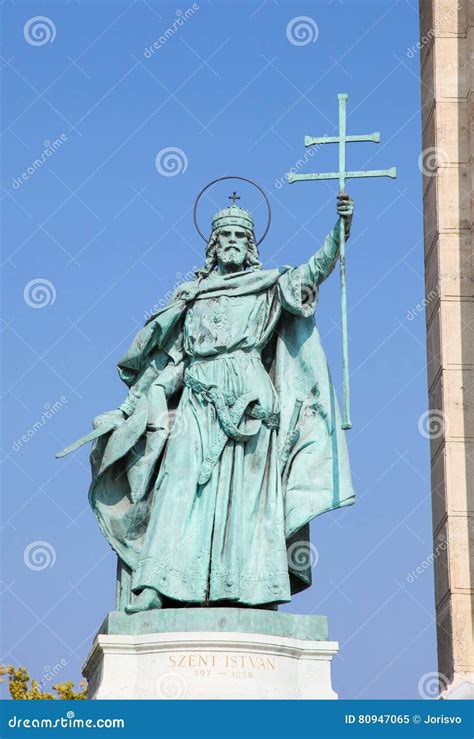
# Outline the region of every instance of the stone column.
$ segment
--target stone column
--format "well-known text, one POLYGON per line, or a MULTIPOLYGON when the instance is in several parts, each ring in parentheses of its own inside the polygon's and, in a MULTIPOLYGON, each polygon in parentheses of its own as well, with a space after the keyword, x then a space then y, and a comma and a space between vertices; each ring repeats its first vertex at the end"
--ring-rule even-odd
POLYGON ((422 152, 420 163, 423 173, 424 229, 429 398, 430 416, 435 588, 440 686, 443 697, 466 697, 474 694, 473 611, 474 489, 474 278, 472 189, 473 185, 474 108, 473 104, 474 0, 420 0, 421 31, 420 54, 422 90, 422 152))

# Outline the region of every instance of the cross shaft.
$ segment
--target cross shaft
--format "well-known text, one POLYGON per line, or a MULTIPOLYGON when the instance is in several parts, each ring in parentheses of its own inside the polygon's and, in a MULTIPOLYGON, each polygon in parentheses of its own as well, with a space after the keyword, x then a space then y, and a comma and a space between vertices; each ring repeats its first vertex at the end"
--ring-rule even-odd
MULTIPOLYGON (((356 178, 362 178, 386 176, 392 178, 396 178, 396 167, 385 170, 353 171, 344 172, 343 175, 345 180, 356 178)), ((289 173, 287 177, 289 182, 292 183, 301 180, 319 180, 340 179, 342 173, 338 172, 330 172, 326 173, 319 173, 299 174, 289 173)))
MULTIPOLYGON (((286 175, 288 183, 293 183, 299 181, 322 180, 338 180, 340 193, 345 191, 345 180, 359 178, 385 177, 396 178, 396 167, 383 170, 346 171, 346 144, 353 142, 380 142, 380 132, 362 135, 347 135, 346 128, 346 105, 348 97, 347 93, 342 93, 338 96, 339 106, 339 136, 327 136, 319 137, 305 136, 304 142, 306 147, 310 146, 334 143, 338 144, 339 164, 339 170, 334 172, 300 174, 290 173, 286 175)), ((347 310, 346 283, 345 254, 345 227, 343 217, 339 221, 339 245, 341 289, 342 360, 343 370, 343 399, 344 403, 342 425, 342 429, 350 429, 352 425, 350 419, 349 361, 348 353, 347 310)))

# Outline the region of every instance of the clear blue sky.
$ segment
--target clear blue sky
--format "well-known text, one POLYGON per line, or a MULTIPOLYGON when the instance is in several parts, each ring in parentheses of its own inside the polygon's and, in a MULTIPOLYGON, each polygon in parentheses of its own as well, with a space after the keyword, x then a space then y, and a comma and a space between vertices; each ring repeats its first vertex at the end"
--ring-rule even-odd
MULTIPOLYGON (((2 661, 26 664, 40 680, 46 668, 63 663, 62 677, 77 680, 95 631, 114 603, 115 560, 88 507, 88 448, 59 462, 53 453, 87 431, 95 413, 118 406, 126 394, 114 366, 149 311, 193 265, 203 262, 203 244, 193 228, 192 209, 196 195, 209 180, 229 173, 254 178, 270 193, 274 223, 260 251, 266 266, 301 263, 318 247, 335 220, 335 183, 282 184, 281 178, 304 154, 303 135, 336 134, 338 92, 348 92, 348 133, 382 132, 382 142, 349 145, 348 169, 398 167, 398 180, 359 180, 348 187, 357 208, 347 259, 353 430, 348 433, 357 505, 322 517, 312 523, 312 537, 319 554, 312 587, 286 607, 293 612, 328 614, 331 635, 342 647, 334 665, 334 686, 342 698, 417 698, 419 679, 436 668, 432 569, 412 578, 408 575, 426 560, 432 548, 428 442, 418 425, 427 407, 424 313, 415 309, 423 296, 419 58, 406 52, 419 40, 416 1, 226 2, 199 0, 196 11, 152 54, 144 54, 176 19, 177 5, 165 2, 44 2, 3 4, 3 292, 4 390, 2 583, 3 589, 2 661), (179 148, 179 174, 165 176, 157 170, 156 157, 166 147, 179 148), (307 15, 311 40, 286 33, 290 20, 307 15), (37 15, 50 18, 45 37, 35 37, 25 24, 37 15), (61 142, 28 177, 21 176, 61 134, 61 142), (46 542, 48 567, 33 559, 37 542, 46 542), (35 290, 36 280, 46 281, 45 292, 35 290)), ((337 386, 341 381, 339 282, 336 272, 322 289, 317 319, 337 386)), ((337 169, 337 149, 326 145, 300 171, 337 169)), ((231 192, 226 184, 205 203, 201 215, 204 224, 231 192)), ((243 206, 256 207, 257 233, 263 226, 263 210, 246 188, 239 188, 243 206)), ((179 8, 183 13, 193 5, 187 0, 179 8)))

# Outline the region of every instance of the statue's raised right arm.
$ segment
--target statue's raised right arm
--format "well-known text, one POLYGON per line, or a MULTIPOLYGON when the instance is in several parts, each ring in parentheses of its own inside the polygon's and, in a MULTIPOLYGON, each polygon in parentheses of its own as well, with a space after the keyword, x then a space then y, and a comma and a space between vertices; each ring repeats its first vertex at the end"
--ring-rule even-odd
MULTIPOLYGON (((305 266, 309 269, 309 276, 312 283, 316 286, 322 283, 332 272, 339 256, 339 220, 327 236, 322 247, 310 258, 305 266)), ((344 222, 346 242, 350 235, 354 206, 352 198, 346 193, 339 193, 337 197, 337 212, 340 219, 342 218, 344 222)))

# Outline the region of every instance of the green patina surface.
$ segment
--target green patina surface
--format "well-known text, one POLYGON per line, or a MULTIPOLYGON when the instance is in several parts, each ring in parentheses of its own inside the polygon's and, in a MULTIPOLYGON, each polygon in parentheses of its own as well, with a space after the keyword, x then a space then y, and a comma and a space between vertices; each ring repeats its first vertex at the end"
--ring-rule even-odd
POLYGON ((63 455, 92 440, 92 483, 88 497, 100 527, 119 558, 117 611, 106 620, 106 633, 138 634, 155 632, 208 630, 264 633, 308 639, 327 639, 327 619, 246 608, 290 602, 292 595, 310 586, 319 553, 309 538, 309 522, 319 514, 353 504, 354 498, 348 454, 333 384, 315 321, 320 287, 334 269, 350 231, 354 204, 346 193, 339 193, 336 206, 338 221, 318 248, 309 248, 307 260, 294 267, 265 268, 256 242, 253 214, 237 205, 234 191, 231 204, 214 215, 203 264, 190 281, 179 285, 167 305, 150 317, 118 364, 119 374, 128 387, 128 395, 119 408, 102 414, 94 420, 94 430, 59 454, 63 455), (176 610, 176 602, 190 606, 176 610))
POLYGON ((328 640, 327 617, 318 615, 300 615, 255 609, 233 608, 184 608, 176 609, 170 608, 152 610, 128 615, 122 611, 112 612, 107 617, 99 630, 99 634, 118 635, 142 635, 156 633, 179 632, 230 632, 262 634, 308 640, 328 640))
MULTIPOLYGON (((217 616, 203 616, 200 610, 195 618, 209 619, 209 629, 225 617, 220 607, 272 605, 290 601, 292 596, 310 585, 318 550, 309 540, 309 521, 322 513, 351 504, 354 499, 348 456, 334 389, 315 323, 319 289, 338 261, 341 229, 349 229, 353 206, 348 196, 338 197, 338 221, 318 250, 299 266, 264 269, 255 243, 252 214, 233 204, 215 215, 204 265, 193 281, 180 285, 167 306, 150 318, 119 363, 119 374, 129 387, 128 397, 118 409, 95 419, 94 444, 91 456, 93 479, 89 498, 101 528, 121 560, 117 609, 131 613, 173 608, 169 601, 217 607, 217 616)), ((289 616, 256 612, 255 625, 292 623, 289 616)), ((243 627, 235 615, 229 629, 248 630, 252 617, 245 612, 243 627)), ((176 618, 194 629, 193 613, 187 607, 176 618)), ((156 614, 157 623, 173 623, 171 616, 156 614)), ((131 628, 147 622, 122 621, 131 628)))

